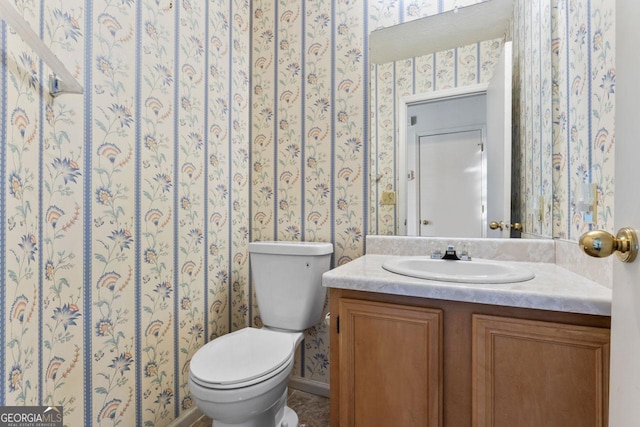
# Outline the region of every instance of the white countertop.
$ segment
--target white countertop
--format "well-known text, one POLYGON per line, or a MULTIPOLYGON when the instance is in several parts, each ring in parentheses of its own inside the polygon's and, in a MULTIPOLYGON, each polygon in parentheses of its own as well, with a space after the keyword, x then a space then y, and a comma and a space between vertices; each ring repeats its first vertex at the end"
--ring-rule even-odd
MULTIPOLYGON (((552 263, 503 261, 510 264, 520 265, 534 272, 535 278, 526 282, 497 284, 483 284, 444 282, 413 278, 389 272, 382 268, 382 262, 394 256, 388 255, 368 254, 324 274, 322 282, 324 287, 346 289, 388 294, 516 307, 611 316, 611 290, 597 283, 569 271, 552 263)), ((468 261, 451 261, 455 262, 470 262, 468 261)))

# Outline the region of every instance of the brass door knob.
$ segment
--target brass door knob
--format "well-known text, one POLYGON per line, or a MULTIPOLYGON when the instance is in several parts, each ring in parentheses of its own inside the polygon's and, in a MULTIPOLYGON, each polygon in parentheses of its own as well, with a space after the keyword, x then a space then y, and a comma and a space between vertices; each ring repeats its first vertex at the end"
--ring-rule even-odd
POLYGON ((623 262, 629 263, 635 260, 638 252, 638 238, 635 230, 631 228, 621 228, 615 236, 603 230, 595 230, 587 232, 580 237, 579 244, 581 249, 587 254, 594 257, 606 257, 615 252, 619 259, 623 262))
POLYGON ((429 221, 425 219, 426 220, 422 220, 422 225, 428 225, 430 222, 429 221))
POLYGON ((489 228, 493 230, 499 229, 502 230, 504 229, 505 225, 503 221, 500 221, 499 223, 495 221, 493 221, 489 224, 489 228))
POLYGON ((522 230, 522 226, 521 224, 517 222, 512 224, 505 224, 503 220, 499 222, 493 221, 489 224, 489 228, 493 230, 499 229, 502 230, 505 228, 508 229, 512 229, 518 231, 522 230))
POLYGON ((518 231, 522 230, 522 226, 523 225, 518 222, 514 222, 513 224, 505 224, 504 221, 496 222, 498 221, 491 221, 489 224, 489 228, 493 230, 497 230, 498 228, 501 230, 506 228, 507 230, 511 228, 512 229, 518 231))

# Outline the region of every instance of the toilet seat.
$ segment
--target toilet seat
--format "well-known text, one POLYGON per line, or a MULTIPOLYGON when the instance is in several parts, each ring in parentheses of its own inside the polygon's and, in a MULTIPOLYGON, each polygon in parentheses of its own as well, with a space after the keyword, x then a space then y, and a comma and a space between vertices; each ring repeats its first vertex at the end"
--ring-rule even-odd
POLYGON ((265 329, 257 329, 248 327, 213 340, 200 349, 192 358, 190 369, 191 379, 203 387, 214 389, 233 389, 245 387, 264 381, 276 375, 288 367, 293 361, 296 342, 292 334, 265 329))

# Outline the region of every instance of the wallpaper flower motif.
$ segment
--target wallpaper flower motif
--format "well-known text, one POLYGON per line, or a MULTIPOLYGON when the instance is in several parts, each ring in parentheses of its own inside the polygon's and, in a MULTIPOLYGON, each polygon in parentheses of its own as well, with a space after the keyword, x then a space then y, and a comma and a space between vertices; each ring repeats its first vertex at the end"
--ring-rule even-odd
POLYGON ((541 0, 534 2, 519 2, 515 12, 514 39, 518 40, 524 61, 520 61, 520 93, 542 93, 541 98, 523 96, 522 100, 535 99, 535 105, 520 105, 520 115, 514 118, 520 122, 519 132, 522 145, 520 152, 520 187, 526 189, 519 205, 526 226, 531 233, 549 237, 556 237, 576 241, 583 232, 593 228, 612 230, 614 179, 614 114, 615 80, 614 51, 615 29, 614 8, 611 2, 594 0, 574 2, 541 0), (597 224, 586 223, 583 213, 577 211, 575 205, 581 187, 590 183, 596 184, 598 209, 597 224), (543 220, 539 222, 537 212, 541 198, 546 197, 543 220), (531 129, 539 129, 538 122, 542 125, 541 146, 531 129), (536 151, 526 165, 525 156, 533 147, 536 151), (542 63, 533 63, 531 58, 542 57, 542 63), (551 33, 549 37, 537 37, 551 33))
POLYGON ((205 66, 205 42, 199 30, 207 25, 204 3, 198 2, 185 2, 181 3, 180 18, 179 79, 181 103, 182 107, 178 114, 178 120, 180 140, 177 158, 179 165, 178 171, 179 195, 178 225, 179 229, 178 276, 178 285, 176 297, 179 301, 178 321, 179 351, 178 365, 181 373, 176 397, 181 410, 189 409, 194 403, 190 396, 188 385, 189 362, 194 353, 205 343, 204 295, 206 291, 204 278, 205 258, 204 235, 205 219, 202 213, 206 199, 204 188, 205 171, 203 157, 204 145, 206 105, 201 96, 207 90, 204 77, 207 73, 205 66))
MULTIPOLYGON (((56 2, 45 5, 29 1, 16 3, 20 12, 41 31, 45 40, 81 79, 83 67, 82 46, 87 48, 84 97, 64 96, 55 100, 39 95, 43 72, 38 59, 2 24, 3 62, 0 75, 4 90, 1 106, 3 139, 7 136, 9 157, 2 175, 7 203, 2 213, 3 224, 3 251, 11 255, 2 272, 13 284, 6 289, 7 304, 3 303, 2 335, 9 349, 2 359, 2 404, 63 404, 69 425, 164 425, 193 404, 186 385, 189 357, 209 338, 231 330, 227 307, 230 297, 245 301, 248 278, 246 247, 249 225, 246 180, 248 169, 248 61, 248 4, 169 2, 56 2), (227 186, 222 212, 227 219, 234 210, 234 223, 220 228, 225 234, 219 239, 211 234, 219 224, 215 210, 207 216, 213 198, 204 190, 221 163, 206 157, 217 128, 205 125, 218 119, 220 110, 210 109, 208 102, 218 91, 210 83, 220 76, 205 67, 227 52, 225 66, 230 63, 234 48, 234 77, 223 75, 218 84, 235 89, 226 102, 234 111, 235 150, 227 146, 232 134, 220 144, 225 153, 233 153, 235 176, 229 180, 223 168, 219 174, 227 186), (231 22, 237 35, 217 40, 208 38, 207 20, 231 22), (231 255, 216 261, 217 254, 235 249, 234 279, 239 288, 232 294, 228 281, 231 255)), ((246 318, 239 317, 236 328, 246 325, 246 318)), ((222 158, 224 168, 233 160, 222 158)))
MULTIPOLYGON (((22 42, 19 37, 5 32, 6 44, 15 46, 13 52, 5 54, 13 60, 7 62, 7 74, 11 76, 3 85, 6 89, 3 100, 5 116, 5 134, 2 139, 7 143, 4 184, 8 189, 4 206, 6 218, 5 240, 6 268, 4 279, 5 286, 3 302, 6 306, 6 349, 4 370, 6 374, 6 400, 22 405, 35 404, 39 400, 38 351, 38 330, 37 325, 41 324, 40 303, 40 276, 39 259, 42 252, 38 216, 39 201, 38 188, 40 182, 39 167, 39 135, 42 124, 38 113, 40 104, 33 91, 40 85, 40 76, 38 72, 37 59, 22 42)), ((28 18, 34 18, 33 11, 26 6, 18 11, 28 18)))

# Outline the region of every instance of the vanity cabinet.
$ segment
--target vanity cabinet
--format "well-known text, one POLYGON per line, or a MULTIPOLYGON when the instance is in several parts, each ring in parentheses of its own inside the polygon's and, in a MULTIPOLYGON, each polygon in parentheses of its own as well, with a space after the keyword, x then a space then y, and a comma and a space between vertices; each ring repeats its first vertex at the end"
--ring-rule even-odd
POLYGON ((340 324, 339 345, 342 364, 340 371, 340 426, 439 426, 441 421, 442 357, 442 311, 421 307, 401 306, 387 303, 341 298, 339 302, 340 324))
POLYGON ((609 363, 609 329, 483 315, 473 315, 473 404, 474 426, 544 426, 548 427, 585 426, 603 426, 607 424, 608 381, 609 363))
POLYGON ((478 427, 483 426, 508 427, 560 427, 607 426, 610 317, 409 297, 330 288, 331 328, 331 427, 410 426, 478 427))

